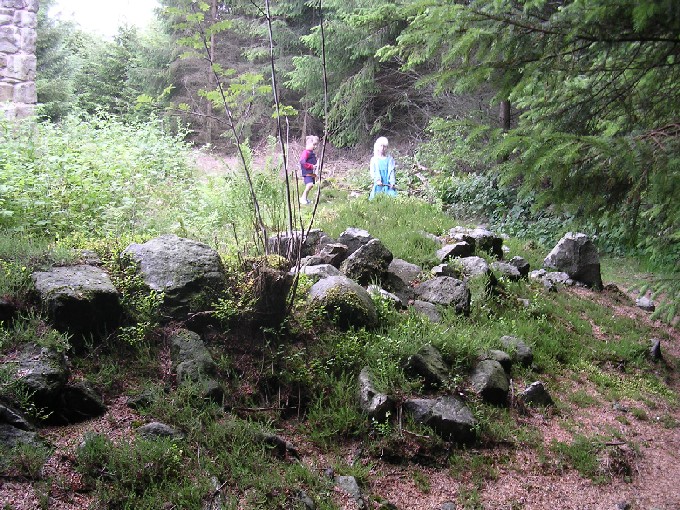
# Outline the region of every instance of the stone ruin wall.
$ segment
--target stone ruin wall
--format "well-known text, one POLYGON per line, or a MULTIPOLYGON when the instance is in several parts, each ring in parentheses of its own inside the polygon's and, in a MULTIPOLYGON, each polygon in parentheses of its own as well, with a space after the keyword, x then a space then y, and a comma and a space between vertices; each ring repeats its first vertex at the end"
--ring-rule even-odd
POLYGON ((23 118, 34 114, 37 96, 35 81, 36 75, 36 39, 37 13, 39 6, 39 0, 0 0, 0 112, 4 112, 6 116, 12 119, 23 118))

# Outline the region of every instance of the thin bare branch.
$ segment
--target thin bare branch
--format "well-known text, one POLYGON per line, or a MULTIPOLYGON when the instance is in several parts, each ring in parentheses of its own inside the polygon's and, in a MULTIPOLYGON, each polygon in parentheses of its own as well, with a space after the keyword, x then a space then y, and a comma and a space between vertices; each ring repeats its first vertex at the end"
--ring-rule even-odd
MULTIPOLYGON (((262 219, 259 203, 255 192, 251 174, 249 169, 248 161, 243 150, 241 138, 235 123, 232 110, 229 105, 223 83, 215 69, 208 37, 202 25, 199 23, 196 24, 204 50, 210 63, 210 68, 215 80, 220 97, 228 119, 228 124, 236 143, 238 153, 244 168, 244 172, 247 180, 252 203, 255 210, 256 228, 262 234, 256 236, 256 244, 260 244, 263 252, 267 253, 268 248, 267 243, 267 229, 262 219)), ((196 7, 192 2, 192 10, 196 13, 196 7)))

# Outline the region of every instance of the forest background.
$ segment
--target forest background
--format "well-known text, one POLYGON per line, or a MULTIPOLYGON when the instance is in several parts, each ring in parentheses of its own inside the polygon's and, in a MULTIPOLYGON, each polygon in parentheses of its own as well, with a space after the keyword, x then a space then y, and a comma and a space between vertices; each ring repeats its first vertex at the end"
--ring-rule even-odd
POLYGON ((125 322, 103 341, 72 357, 76 374, 103 395, 111 412, 76 429, 43 427, 53 446, 21 448, 0 457, 0 503, 15 508, 203 508, 224 490, 225 508, 289 508, 301 505, 299 487, 323 508, 345 508, 324 472, 355 476, 372 499, 385 497, 402 508, 440 508, 445 496, 466 508, 550 508, 558 498, 566 507, 606 501, 609 509, 625 497, 645 508, 677 505, 677 305, 680 300, 679 111, 680 4, 673 0, 307 1, 163 1, 156 24, 145 31, 123 26, 112 40, 104 40, 49 16, 51 0, 41 1, 38 35, 38 117, 17 125, 0 118, 0 303, 20 318, 0 326, 0 397, 42 418, 13 377, 19 350, 32 343, 69 353, 70 337, 52 328, 38 305, 31 273, 77 262, 94 251, 120 291, 125 322), (334 329, 305 303, 311 280, 301 275, 290 313, 282 327, 243 331, 258 280, 252 276, 265 246, 267 232, 317 226, 334 238, 350 226, 367 229, 397 257, 428 269, 441 262, 435 254, 440 245, 422 232, 441 235, 454 226, 480 224, 504 236, 504 246, 539 269, 548 250, 569 230, 588 233, 600 249, 605 289, 550 292, 537 282, 502 282, 501 294, 487 293, 484 281, 472 281, 471 317, 448 315, 440 325, 376 298, 382 325, 374 331, 334 329), (211 320, 219 324, 206 339, 227 392, 223 403, 207 402, 179 384, 169 367, 168 326, 161 322, 160 297, 121 264, 124 248, 168 232, 206 243, 218 251, 228 271, 230 286, 211 306, 211 320), (406 374, 401 363, 428 343, 440 349, 456 374, 446 390, 466 395, 479 422, 479 441, 472 450, 449 448, 428 428, 400 419, 371 420, 356 407, 356 376, 366 365, 374 371, 381 388, 403 399, 423 393, 422 383, 406 374), (555 409, 530 412, 512 396, 508 407, 487 406, 470 393, 465 379, 482 351, 499 348, 499 338, 509 333, 533 341, 535 365, 515 371, 514 388, 540 377, 553 394, 555 409), (296 174, 296 150, 305 134, 320 134, 323 181, 313 207, 300 206, 286 177, 296 174), (368 155, 378 135, 388 135, 398 166, 399 197, 369 201, 368 155), (187 432, 186 440, 161 442, 131 439, 133 429, 148 417, 187 432), (269 447, 253 448, 263 431, 291 439, 309 464, 273 459, 269 447), (625 294, 632 289, 658 301, 654 321, 625 294), (197 154, 228 163, 228 170, 212 173, 191 161, 197 154), (663 341, 664 360, 649 362, 649 339, 663 341), (149 405, 137 413, 128 408, 128 396, 150 395, 149 405), (543 501, 534 484, 515 484, 517 474, 547 487, 543 501), (77 447, 91 426, 99 432, 85 449, 77 447))
MULTIPOLYGON (((602 251, 642 257, 646 264, 671 276, 657 284, 657 292, 677 292, 680 233, 678 138, 680 134, 679 109, 680 6, 670 0, 485 1, 457 2, 427 0, 283 1, 278 2, 161 0, 156 23, 142 33, 134 26, 121 26, 113 40, 105 40, 48 16, 52 1, 41 2, 38 32, 38 97, 43 120, 58 124, 70 118, 105 117, 133 123, 157 119, 165 131, 182 132, 190 142, 233 153, 246 141, 249 147, 265 146, 278 138, 277 123, 285 116, 287 137, 298 140, 310 133, 321 134, 329 145, 351 155, 351 148, 368 147, 377 135, 389 136, 398 150, 404 182, 425 175, 434 195, 456 215, 467 215, 508 233, 550 244, 569 228, 593 235, 602 251)), ((17 218, 7 200, 2 218, 10 230, 17 218)), ((662 312, 672 318, 676 308, 662 312)))

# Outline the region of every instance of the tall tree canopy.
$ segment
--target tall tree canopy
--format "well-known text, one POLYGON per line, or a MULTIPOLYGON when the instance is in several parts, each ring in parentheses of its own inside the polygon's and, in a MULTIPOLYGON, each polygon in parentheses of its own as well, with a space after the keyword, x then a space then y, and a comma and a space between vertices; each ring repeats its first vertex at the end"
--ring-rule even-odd
MULTIPOLYGON (((487 130, 485 136, 470 136, 470 143, 482 141, 490 162, 506 160, 501 169, 506 182, 521 177, 525 190, 541 190, 544 202, 569 204, 574 211, 597 213, 598 227, 626 229, 630 243, 639 239, 636 234, 653 227, 661 235, 643 236, 642 240, 663 239, 664 249, 653 253, 676 253, 680 239, 680 211, 675 203, 680 187, 680 4, 673 0, 473 0, 459 3, 440 0, 416 0, 399 11, 409 24, 398 38, 398 43, 381 51, 383 58, 403 57, 408 68, 435 61, 438 67, 423 80, 434 82, 440 91, 466 91, 490 84, 496 91, 497 101, 509 99, 519 113, 517 127, 511 131, 487 130)), ((446 126, 441 133, 462 132, 446 126)), ((478 135, 481 128, 468 130, 467 134, 478 135)))
MULTIPOLYGON (((257 139, 273 133, 270 87, 270 51, 278 74, 278 98, 302 113, 293 129, 300 133, 309 129, 307 119, 319 121, 327 113, 330 140, 339 146, 367 142, 376 132, 418 132, 428 123, 441 149, 441 168, 450 168, 458 146, 469 160, 477 153, 476 169, 489 169, 508 183, 522 185, 525 191, 540 194, 539 204, 559 205, 590 220, 593 230, 606 233, 676 260, 680 237, 680 209, 674 203, 680 187, 680 4, 675 0, 367 0, 209 0, 161 0, 162 5, 169 8, 165 26, 174 37, 176 57, 180 42, 191 47, 196 23, 177 27, 172 12, 199 16, 206 43, 192 58, 175 62, 171 68, 176 101, 194 105, 204 120, 219 112, 210 110, 218 73, 236 109, 244 136, 257 139), (488 98, 512 107, 512 123, 501 126, 488 112, 488 98), (326 111, 321 64, 324 51, 329 95, 326 111), (269 25, 273 30, 273 48, 269 40, 269 25)), ((150 54, 135 32, 123 29, 116 40, 95 52, 93 44, 76 50, 78 69, 71 73, 61 96, 75 99, 87 110, 104 103, 109 111, 134 112, 129 106, 140 93, 156 95, 169 88, 163 83, 151 83, 144 68, 150 54)), ((164 42, 157 69, 167 68, 171 44, 164 42)), ((78 39, 70 38, 68 49, 77 46, 78 39)), ((210 130, 210 122, 198 128, 210 130)))

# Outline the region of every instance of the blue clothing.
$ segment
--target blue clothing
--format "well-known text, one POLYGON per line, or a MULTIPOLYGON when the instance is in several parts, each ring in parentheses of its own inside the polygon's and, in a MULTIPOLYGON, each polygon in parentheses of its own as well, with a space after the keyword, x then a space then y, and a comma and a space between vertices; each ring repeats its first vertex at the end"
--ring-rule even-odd
POLYGON ((375 156, 371 159, 370 165, 370 169, 373 185, 369 198, 373 198, 377 194, 384 193, 390 196, 396 196, 397 192, 395 188, 396 181, 395 166, 394 159, 390 156, 383 156, 379 157, 375 156))

